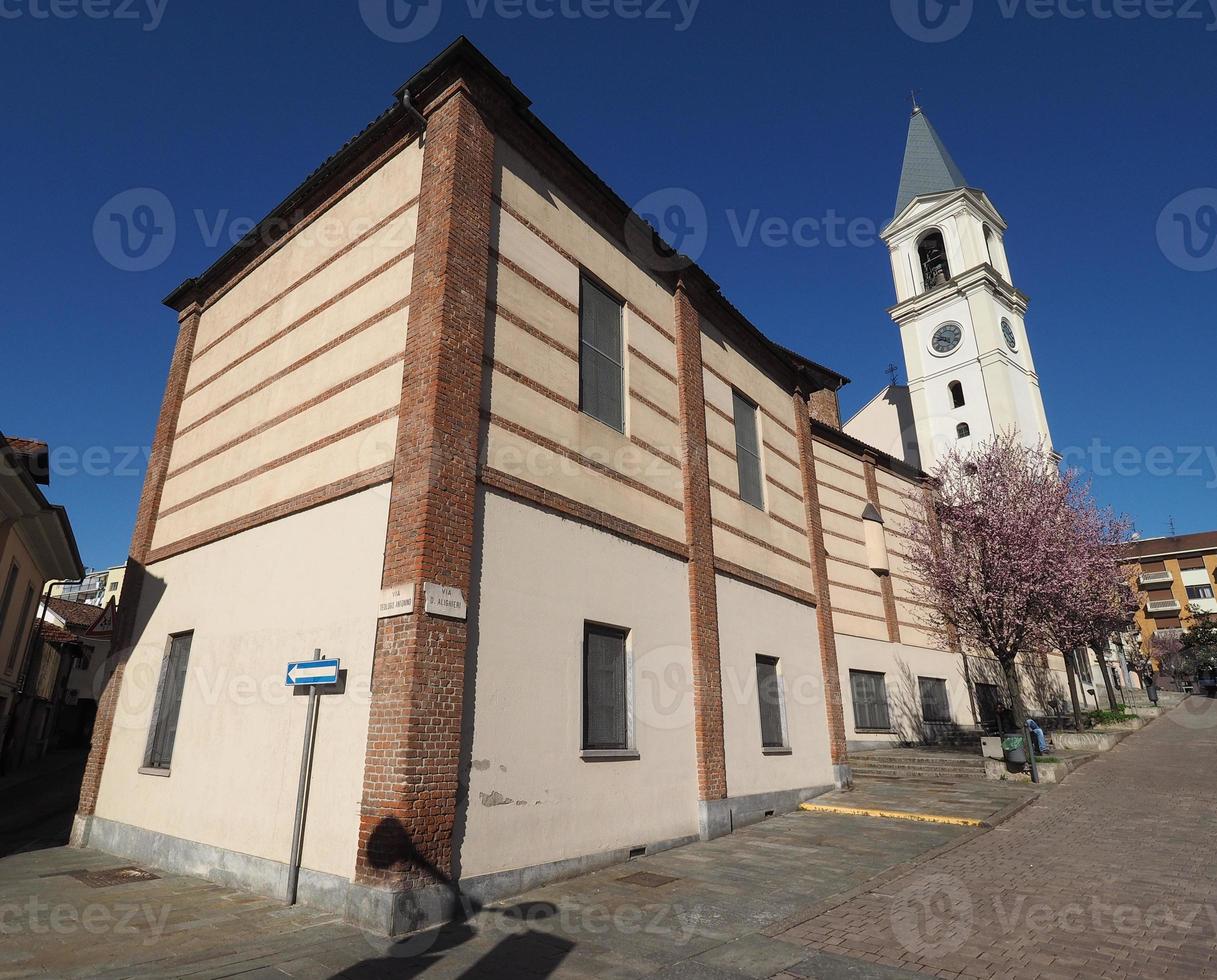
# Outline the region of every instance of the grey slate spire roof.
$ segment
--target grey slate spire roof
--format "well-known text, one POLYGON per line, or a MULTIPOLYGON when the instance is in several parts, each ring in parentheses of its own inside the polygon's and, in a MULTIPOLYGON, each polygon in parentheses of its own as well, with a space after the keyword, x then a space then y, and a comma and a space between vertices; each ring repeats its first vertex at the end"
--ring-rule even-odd
POLYGON ((917 196, 945 191, 967 186, 966 180, 923 111, 919 107, 914 109, 909 124, 905 154, 895 209, 897 215, 917 196))

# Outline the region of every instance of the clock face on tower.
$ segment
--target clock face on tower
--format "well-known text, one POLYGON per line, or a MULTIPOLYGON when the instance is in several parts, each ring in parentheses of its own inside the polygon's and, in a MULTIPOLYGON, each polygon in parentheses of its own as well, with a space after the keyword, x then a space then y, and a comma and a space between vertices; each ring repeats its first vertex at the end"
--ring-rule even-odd
POLYGON ((1001 324, 1002 333, 1006 344, 1011 351, 1016 351, 1016 341, 1013 329, 1008 319, 1003 318, 1001 324))
POLYGON ((939 354, 946 354, 951 352, 959 346, 962 338, 962 328, 957 324, 949 323, 941 326, 934 332, 931 343, 932 349, 939 354))

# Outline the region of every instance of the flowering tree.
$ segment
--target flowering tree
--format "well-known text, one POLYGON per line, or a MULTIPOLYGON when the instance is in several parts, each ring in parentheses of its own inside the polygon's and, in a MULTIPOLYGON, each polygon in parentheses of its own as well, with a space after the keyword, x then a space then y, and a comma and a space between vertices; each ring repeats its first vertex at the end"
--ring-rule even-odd
POLYGON ((1154 633, 1150 641, 1150 655, 1152 659, 1157 661, 1159 672, 1171 675, 1177 688, 1181 688, 1183 678, 1186 673, 1186 658, 1182 652, 1182 643, 1180 637, 1176 634, 1162 634, 1154 633))
POLYGON ((925 521, 914 521, 909 559, 920 580, 920 598, 928 606, 930 622, 963 642, 985 650, 998 661, 1005 677, 1012 709, 1020 724, 1026 717, 1016 657, 1020 651, 1051 648, 1055 642, 1054 633, 1062 618, 1061 573, 1073 559, 1075 485, 1070 477, 1062 478, 1052 457, 1041 448, 1024 446, 1013 434, 1005 434, 967 454, 953 453, 943 458, 934 474, 938 488, 925 521))

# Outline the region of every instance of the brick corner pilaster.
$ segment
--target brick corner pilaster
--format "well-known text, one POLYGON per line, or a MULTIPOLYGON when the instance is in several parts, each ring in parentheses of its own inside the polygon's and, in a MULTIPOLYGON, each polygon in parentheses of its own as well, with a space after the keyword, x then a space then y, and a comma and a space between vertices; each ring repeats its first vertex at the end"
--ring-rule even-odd
POLYGON ((679 281, 675 297, 675 316, 678 390, 686 536, 689 553, 688 570, 695 725, 699 800, 706 801, 725 799, 727 795, 716 574, 715 570, 700 316, 683 280, 679 281))
POLYGON ((806 394, 796 389, 792 397, 796 422, 802 485, 812 562, 813 578, 817 600, 816 609, 827 723, 828 727, 831 759, 840 781, 846 784, 850 782, 842 695, 824 536, 813 438, 811 430, 812 407, 806 394))
MULTIPOLYGON (((886 572, 876 572, 879 581, 889 642, 901 643, 901 636, 893 585, 890 574, 886 572)), ((876 458, 869 454, 864 454, 863 461, 865 483, 868 500, 882 519, 883 509, 880 501, 876 470, 876 458)))
POLYGON ((410 308, 382 581, 385 587, 414 583, 416 600, 414 613, 380 621, 377 626, 355 879, 367 886, 418 893, 433 886, 454 888, 454 833, 458 792, 468 623, 427 613, 421 600, 424 581, 460 589, 468 597, 472 579, 476 486, 480 436, 479 414, 487 295, 495 138, 466 87, 457 79, 422 108, 427 120, 410 308))

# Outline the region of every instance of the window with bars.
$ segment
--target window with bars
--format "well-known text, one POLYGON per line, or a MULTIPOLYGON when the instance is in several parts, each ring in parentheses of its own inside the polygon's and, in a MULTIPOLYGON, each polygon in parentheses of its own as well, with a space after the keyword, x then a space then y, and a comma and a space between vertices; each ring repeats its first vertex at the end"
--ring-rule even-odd
POLYGON ((756 669, 762 748, 767 749, 780 749, 788 746, 785 722, 785 714, 780 674, 778 670, 778 659, 766 656, 756 655, 756 669))
POLYGON ((171 762, 185 682, 192 637, 192 632, 172 636, 162 666, 143 768, 168 770, 171 762))
POLYGON ((622 304, 585 276, 581 281, 580 298, 580 409, 585 413, 624 433, 624 388, 622 314, 622 304))
POLYGON ((850 679, 855 720, 855 728, 859 730, 870 730, 891 731, 884 673, 850 670, 850 679))
POLYGON ((928 723, 949 723, 951 719, 946 680, 937 678, 919 677, 918 682, 923 720, 928 723))
POLYGON ((737 392, 733 392, 735 441, 740 496, 746 502, 759 509, 764 509, 762 474, 756 405, 737 392))
POLYGON ((584 632, 583 693, 583 749, 588 750, 628 750, 630 746, 629 727, 626 631, 618 628, 588 623, 584 632))

